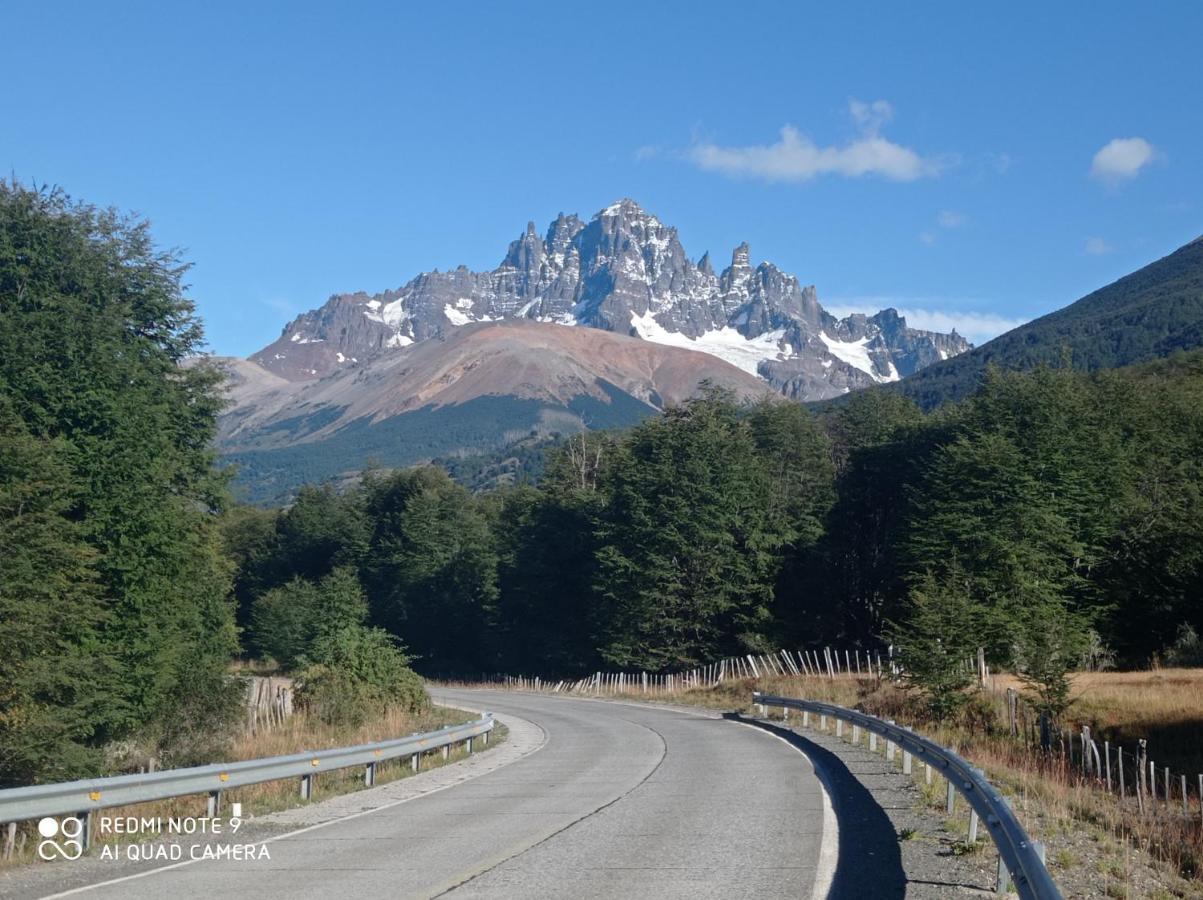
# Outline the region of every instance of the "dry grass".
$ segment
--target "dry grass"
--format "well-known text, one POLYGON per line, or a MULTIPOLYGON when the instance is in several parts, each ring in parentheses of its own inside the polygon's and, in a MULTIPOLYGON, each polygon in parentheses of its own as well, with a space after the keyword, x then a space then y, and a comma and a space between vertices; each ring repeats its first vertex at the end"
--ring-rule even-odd
MULTIPOLYGON (((1138 739, 1147 739, 1149 756, 1178 773, 1188 773, 1194 782, 1193 773, 1203 772, 1203 669, 1158 669, 1140 672, 1078 673, 1073 680, 1074 701, 1066 718, 1073 726, 1090 725, 1096 739, 1134 748, 1138 739)), ((1011 676, 1001 675, 995 679, 997 690, 1023 686, 1011 676)))
POLYGON ((393 706, 379 717, 356 727, 331 726, 301 713, 294 714, 281 725, 252 734, 245 732, 236 738, 232 746, 231 761, 236 761, 380 741, 436 729, 446 725, 465 721, 472 717, 459 710, 438 707, 416 714, 393 706))

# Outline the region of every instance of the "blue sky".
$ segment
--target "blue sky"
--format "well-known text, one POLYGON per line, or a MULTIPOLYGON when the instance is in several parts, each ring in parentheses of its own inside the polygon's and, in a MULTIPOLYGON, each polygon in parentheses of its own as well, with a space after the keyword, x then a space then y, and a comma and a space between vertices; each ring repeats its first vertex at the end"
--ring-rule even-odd
POLYGON ((542 229, 559 210, 588 215, 628 195, 678 229, 687 252, 725 262, 738 241, 816 286, 822 303, 839 311, 895 305, 920 325, 957 325, 974 340, 1059 307, 1203 234, 1203 141, 1197 37, 1203 33, 1203 3, 1062 3, 893 3, 315 4, 23 3, 5 3, 0 102, 0 167, 20 178, 61 185, 78 198, 137 211, 151 219, 159 242, 181 247, 196 265, 189 279, 214 352, 244 355, 273 340, 287 319, 340 291, 394 288, 426 268, 493 267, 530 218, 542 229))

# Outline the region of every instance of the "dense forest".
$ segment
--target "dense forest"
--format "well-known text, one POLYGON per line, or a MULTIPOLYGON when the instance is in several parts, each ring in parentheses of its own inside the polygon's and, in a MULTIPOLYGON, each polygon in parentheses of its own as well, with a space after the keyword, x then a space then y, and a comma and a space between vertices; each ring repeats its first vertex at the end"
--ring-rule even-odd
POLYGON ((367 472, 344 488, 306 486, 288 507, 272 510, 234 504, 211 447, 221 406, 219 370, 188 363, 202 351, 202 329, 183 286, 187 265, 154 245, 145 222, 72 201, 60 192, 0 182, 0 786, 130 768, 141 758, 172 766, 214 757, 237 715, 240 687, 229 666, 238 656, 268 659, 297 677, 299 702, 326 720, 361 720, 386 703, 424 704, 422 674, 470 677, 499 671, 569 677, 606 665, 661 673, 739 653, 830 642, 873 649, 890 642, 940 714, 961 695, 963 660, 982 646, 993 663, 1020 671, 1044 709, 1064 706, 1067 670, 1087 662, 1142 666, 1158 655, 1196 663, 1203 613, 1203 352, 1184 353, 1125 369, 1083 373, 1063 364, 1017 373, 989 369, 964 401, 926 413, 903 395, 873 391, 817 412, 782 400, 743 405, 714 387, 623 432, 581 434, 551 447, 537 440, 496 468, 472 459, 437 466, 367 472))
POLYGON ((280 657, 269 636, 284 594, 299 594, 336 572, 355 574, 377 624, 401 638, 426 674, 472 676, 497 671, 555 676, 581 674, 602 665, 667 672, 739 652, 829 642, 872 648, 891 641, 919 667, 944 658, 949 672, 983 645, 991 663, 1024 672, 1052 710, 1061 703, 1065 671, 1109 657, 1132 666, 1170 652, 1203 621, 1203 354, 1196 352, 1129 369, 1091 374, 1045 367, 1023 374, 991 371, 968 400, 927 415, 905 397, 871 391, 816 416, 802 406, 776 401, 743 407, 716 389, 618 435, 582 435, 549 452, 541 482, 473 494, 433 466, 373 475, 346 492, 310 487, 285 511, 238 509, 226 520, 227 541, 241 562, 235 589, 250 651, 280 657))

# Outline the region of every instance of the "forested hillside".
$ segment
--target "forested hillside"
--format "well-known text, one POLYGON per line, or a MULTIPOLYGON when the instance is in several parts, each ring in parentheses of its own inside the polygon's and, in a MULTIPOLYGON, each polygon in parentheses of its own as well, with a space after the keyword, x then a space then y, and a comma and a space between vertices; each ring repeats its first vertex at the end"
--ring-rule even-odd
POLYGON ((1203 346, 1203 238, 1199 238, 1165 257, 1098 290, 1057 311, 1019 327, 971 351, 929 367, 885 389, 899 391, 926 408, 963 398, 972 392, 989 366, 1015 370, 1029 370, 1038 364, 1057 365, 1066 357, 1075 369, 1086 371, 1120 367, 1203 346))
POLYGON ((428 674, 471 675, 498 670, 553 676, 579 674, 604 663, 652 671, 677 669, 738 652, 830 641, 873 648, 888 640, 918 657, 944 656, 957 665, 983 645, 994 664, 1013 666, 1055 694, 1060 676, 1100 644, 1131 665, 1172 649, 1182 630, 1203 625, 1203 352, 1143 366, 1088 375, 1061 368, 994 374, 965 402, 925 416, 911 400, 868 392, 819 417, 786 401, 741 405, 719 390, 670 410, 620 436, 589 435, 551 452, 542 483, 473 495, 434 468, 374 476, 342 496, 328 489, 306 489, 291 508, 277 512, 243 510, 239 541, 252 545, 238 580, 240 608, 261 653, 278 655, 267 637, 273 612, 262 601, 273 590, 300 590, 338 570, 355 572, 376 621, 403 639, 428 674))

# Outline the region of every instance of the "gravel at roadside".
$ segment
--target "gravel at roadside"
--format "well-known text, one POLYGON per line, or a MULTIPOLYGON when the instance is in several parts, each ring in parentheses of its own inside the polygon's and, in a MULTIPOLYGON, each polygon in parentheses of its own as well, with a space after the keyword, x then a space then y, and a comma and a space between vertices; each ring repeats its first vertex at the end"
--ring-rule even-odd
MULTIPOLYGON (((968 811, 960 797, 954 817, 932 809, 924 795, 922 762, 914 762, 919 779, 901 773, 901 752, 892 763, 884 757, 885 741, 880 739, 877 752, 869 751, 865 733, 858 748, 844 739, 812 727, 802 729, 795 714, 787 731, 813 761, 831 797, 840 830, 840 868, 846 861, 856 880, 845 884, 838 897, 863 897, 868 890, 875 897, 940 898, 995 894, 998 856, 983 827, 978 845, 971 847, 967 844, 968 811), (902 878, 890 871, 900 864, 902 878)), ((944 786, 934 774, 930 796, 943 796, 944 786)), ((784 730, 781 719, 757 719, 761 723, 784 730)))

